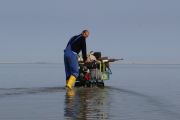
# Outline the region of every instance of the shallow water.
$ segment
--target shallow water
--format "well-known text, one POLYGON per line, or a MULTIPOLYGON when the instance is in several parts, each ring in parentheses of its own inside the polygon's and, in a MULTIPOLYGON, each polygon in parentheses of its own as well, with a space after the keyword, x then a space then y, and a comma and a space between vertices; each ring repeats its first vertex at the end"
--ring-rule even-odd
POLYGON ((105 82, 106 87, 104 89, 100 88, 76 88, 72 91, 67 91, 63 88, 65 83, 64 76, 64 67, 60 64, 0 64, 0 120, 55 120, 68 119, 66 120, 82 119, 93 120, 97 119, 102 120, 149 120, 179 120, 180 118, 180 69, 180 65, 112 65, 112 73, 111 80, 105 82))

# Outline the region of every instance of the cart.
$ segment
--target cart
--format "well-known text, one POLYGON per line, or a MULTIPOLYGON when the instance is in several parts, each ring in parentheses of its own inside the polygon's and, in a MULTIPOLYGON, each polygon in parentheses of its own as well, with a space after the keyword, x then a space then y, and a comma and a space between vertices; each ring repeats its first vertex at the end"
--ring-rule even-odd
POLYGON ((116 62, 114 61, 124 60, 122 59, 108 59, 108 57, 101 57, 101 53, 100 52, 96 52, 92 54, 96 57, 96 60, 93 60, 89 62, 85 63, 81 60, 79 62, 79 76, 76 81, 75 83, 75 87, 104 87, 104 81, 109 80, 112 73, 111 69, 110 68, 110 62, 116 62))

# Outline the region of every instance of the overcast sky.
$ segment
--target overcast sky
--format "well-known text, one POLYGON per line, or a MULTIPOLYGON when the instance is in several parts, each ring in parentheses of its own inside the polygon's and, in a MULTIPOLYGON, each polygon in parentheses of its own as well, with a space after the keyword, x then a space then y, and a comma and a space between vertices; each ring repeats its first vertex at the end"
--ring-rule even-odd
POLYGON ((167 63, 180 64, 180 27, 180 0, 103 0, 30 0, 0 0, 0 62, 53 62, 58 63, 63 61, 63 50, 71 36, 79 34, 84 29, 90 30, 90 36, 87 40, 88 51, 92 50, 95 51, 102 51, 103 55, 118 58, 123 57, 125 62, 144 63, 167 63))

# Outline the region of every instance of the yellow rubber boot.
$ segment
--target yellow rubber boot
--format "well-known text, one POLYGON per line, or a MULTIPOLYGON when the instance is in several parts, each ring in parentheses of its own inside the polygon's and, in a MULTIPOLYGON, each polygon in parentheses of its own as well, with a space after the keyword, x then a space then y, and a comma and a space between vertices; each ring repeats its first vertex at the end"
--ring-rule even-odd
POLYGON ((72 75, 71 75, 67 83, 67 87, 71 89, 72 89, 74 84, 76 80, 76 77, 72 75))

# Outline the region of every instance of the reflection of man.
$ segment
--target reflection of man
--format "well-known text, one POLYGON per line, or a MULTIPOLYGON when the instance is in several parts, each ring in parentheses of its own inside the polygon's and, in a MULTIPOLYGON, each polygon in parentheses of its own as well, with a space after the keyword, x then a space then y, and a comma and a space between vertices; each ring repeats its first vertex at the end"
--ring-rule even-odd
POLYGON ((78 107, 74 104, 76 104, 76 100, 77 98, 76 93, 74 89, 70 90, 69 89, 66 93, 65 98, 65 104, 64 113, 64 117, 68 118, 66 119, 69 120, 73 120, 77 118, 77 113, 76 113, 78 108, 75 107, 78 107))
POLYGON ((79 74, 79 66, 77 56, 80 52, 81 50, 82 52, 84 62, 86 62, 87 56, 86 43, 86 39, 89 35, 89 34, 88 30, 83 30, 81 34, 79 35, 77 35, 71 38, 68 43, 64 51, 64 60, 66 76, 66 86, 71 89, 72 89, 73 86, 79 74))
POLYGON ((73 120, 80 119, 84 120, 89 119, 109 119, 109 114, 107 108, 111 107, 110 106, 109 102, 111 101, 109 96, 106 96, 110 94, 108 94, 108 90, 107 89, 91 88, 87 88, 89 89, 83 88, 85 89, 77 89, 67 90, 66 92, 64 104, 65 104, 64 111, 64 117, 68 120, 73 120))

